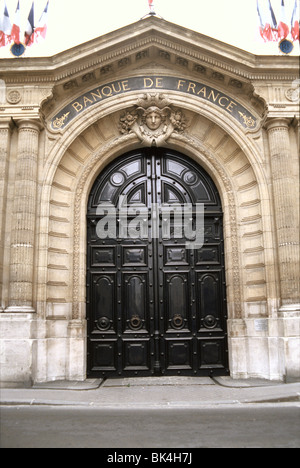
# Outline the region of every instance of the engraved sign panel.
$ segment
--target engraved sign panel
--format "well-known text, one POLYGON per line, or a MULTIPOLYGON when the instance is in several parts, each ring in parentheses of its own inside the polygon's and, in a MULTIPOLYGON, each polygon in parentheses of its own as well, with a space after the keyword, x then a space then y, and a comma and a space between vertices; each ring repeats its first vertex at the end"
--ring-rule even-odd
POLYGON ((54 131, 59 131, 64 129, 76 118, 88 109, 108 99, 133 91, 138 91, 151 92, 151 90, 155 90, 163 92, 168 90, 181 92, 192 96, 197 100, 209 102, 231 116, 245 129, 255 129, 257 125, 257 118, 233 97, 225 94, 217 89, 200 82, 188 80, 183 78, 171 76, 154 76, 144 76, 132 77, 103 84, 99 84, 96 88, 81 95, 68 104, 57 114, 51 119, 51 129, 54 131))

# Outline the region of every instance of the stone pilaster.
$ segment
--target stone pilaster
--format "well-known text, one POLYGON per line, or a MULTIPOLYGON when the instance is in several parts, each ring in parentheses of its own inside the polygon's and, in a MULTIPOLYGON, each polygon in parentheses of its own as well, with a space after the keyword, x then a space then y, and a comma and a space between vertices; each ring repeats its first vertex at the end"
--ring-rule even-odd
POLYGON ((281 307, 288 305, 299 303, 299 189, 292 156, 289 134, 289 119, 275 118, 268 121, 267 128, 269 141, 271 173, 272 177, 275 218, 275 222, 277 242, 280 283, 281 307))
POLYGON ((18 136, 18 148, 16 168, 14 199, 12 218, 11 247, 10 260, 10 279, 9 306, 6 312, 34 312, 33 305, 33 283, 36 215, 38 154, 40 125, 38 121, 28 120, 22 120, 18 122, 19 131, 18 136))
POLYGON ((3 293, 3 266, 4 262, 3 260, 4 250, 5 228, 6 202, 7 187, 8 175, 8 168, 10 148, 11 130, 12 127, 10 118, 5 120, 0 120, 0 299, 0 311, 2 311, 4 306, 3 293))

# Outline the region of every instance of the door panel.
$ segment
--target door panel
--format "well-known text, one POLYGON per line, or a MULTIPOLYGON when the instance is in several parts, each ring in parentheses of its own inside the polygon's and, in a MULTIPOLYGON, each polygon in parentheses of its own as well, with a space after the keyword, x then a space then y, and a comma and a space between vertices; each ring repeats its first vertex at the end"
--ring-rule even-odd
POLYGON ((168 373, 174 371, 178 374, 178 370, 181 371, 188 371, 190 374, 193 369, 193 346, 192 339, 181 340, 179 339, 169 339, 167 338, 165 342, 166 352, 166 369, 168 373))
POLYGON ((151 148, 126 154, 111 165, 96 179, 89 198, 87 218, 87 309, 88 331, 88 376, 100 377, 160 375, 224 375, 228 373, 226 321, 226 293, 221 202, 216 187, 206 172, 181 154, 164 149, 151 148), (205 204, 204 227, 204 246, 197 249, 187 249, 185 233, 181 220, 186 203, 191 205, 190 219, 194 226, 196 222, 196 203, 205 204), (110 203, 118 209, 114 238, 99 235, 97 228, 99 220, 105 227, 107 212, 97 213, 97 206, 110 203), (165 207, 171 208, 167 216, 165 207), (126 219, 131 231, 126 227, 126 219))

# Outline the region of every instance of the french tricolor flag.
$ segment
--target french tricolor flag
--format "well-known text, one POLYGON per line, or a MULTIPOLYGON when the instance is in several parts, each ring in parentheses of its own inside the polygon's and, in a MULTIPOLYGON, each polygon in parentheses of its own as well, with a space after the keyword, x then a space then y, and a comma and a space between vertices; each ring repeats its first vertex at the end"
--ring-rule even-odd
POLYGON ((289 27, 287 23, 286 16, 285 5, 284 0, 282 0, 281 3, 281 16, 280 21, 278 25, 278 36, 280 39, 284 39, 288 36, 289 32, 289 27))
POLYGON ((292 37, 294 41, 299 41, 299 21, 298 4, 298 0, 295 0, 295 3, 291 21, 291 31, 292 37))
POLYGON ((9 44, 10 44, 11 40, 11 33, 12 27, 8 11, 6 4, 6 2, 4 2, 4 7, 0 17, 0 47, 4 47, 9 44))
POLYGON ((265 0, 257 0, 257 9, 260 21, 260 33, 264 41, 277 41, 278 37, 277 27, 277 23, 276 19, 270 0, 268 0, 268 5, 265 0))
POLYGON ((42 14, 38 24, 35 30, 35 41, 38 42, 40 38, 41 38, 45 39, 46 37, 47 30, 48 16, 48 12, 49 0, 48 0, 47 4, 42 14))
POLYGON ((32 5, 28 18, 25 30, 25 44, 27 47, 31 46, 34 42, 34 3, 33 1, 32 5))
POLYGON ((154 11, 154 0, 148 0, 150 11, 152 14, 154 11))
POLYGON ((20 44, 21 40, 20 42, 21 21, 20 4, 19 0, 17 6, 17 7, 15 15, 14 23, 12 27, 11 36, 12 41, 16 44, 20 44))

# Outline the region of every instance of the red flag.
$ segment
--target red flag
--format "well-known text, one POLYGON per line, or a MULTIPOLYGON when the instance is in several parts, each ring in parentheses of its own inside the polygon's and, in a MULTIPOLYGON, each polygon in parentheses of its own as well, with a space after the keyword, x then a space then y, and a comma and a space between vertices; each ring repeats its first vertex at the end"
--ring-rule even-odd
POLYGON ((49 0, 48 0, 47 4, 42 14, 38 24, 36 28, 34 33, 35 37, 35 41, 38 42, 40 38, 41 38, 45 39, 46 37, 47 30, 48 12, 49 0))
POLYGON ((289 27, 286 20, 286 16, 284 0, 282 0, 281 3, 281 19, 278 25, 278 35, 279 39, 284 39, 288 36, 289 32, 289 27))
POLYGON ((34 42, 34 3, 33 1, 32 5, 28 18, 25 30, 25 43, 27 47, 31 46, 34 42))
POLYGON ((4 2, 4 7, 0 17, 0 47, 4 47, 9 44, 10 44, 11 40, 11 30, 12 28, 10 19, 6 4, 6 2, 4 2))
POLYGON ((11 36, 12 41, 17 44, 20 44, 20 36, 21 24, 20 7, 19 0, 18 3, 17 8, 16 10, 14 23, 12 27, 11 36))

